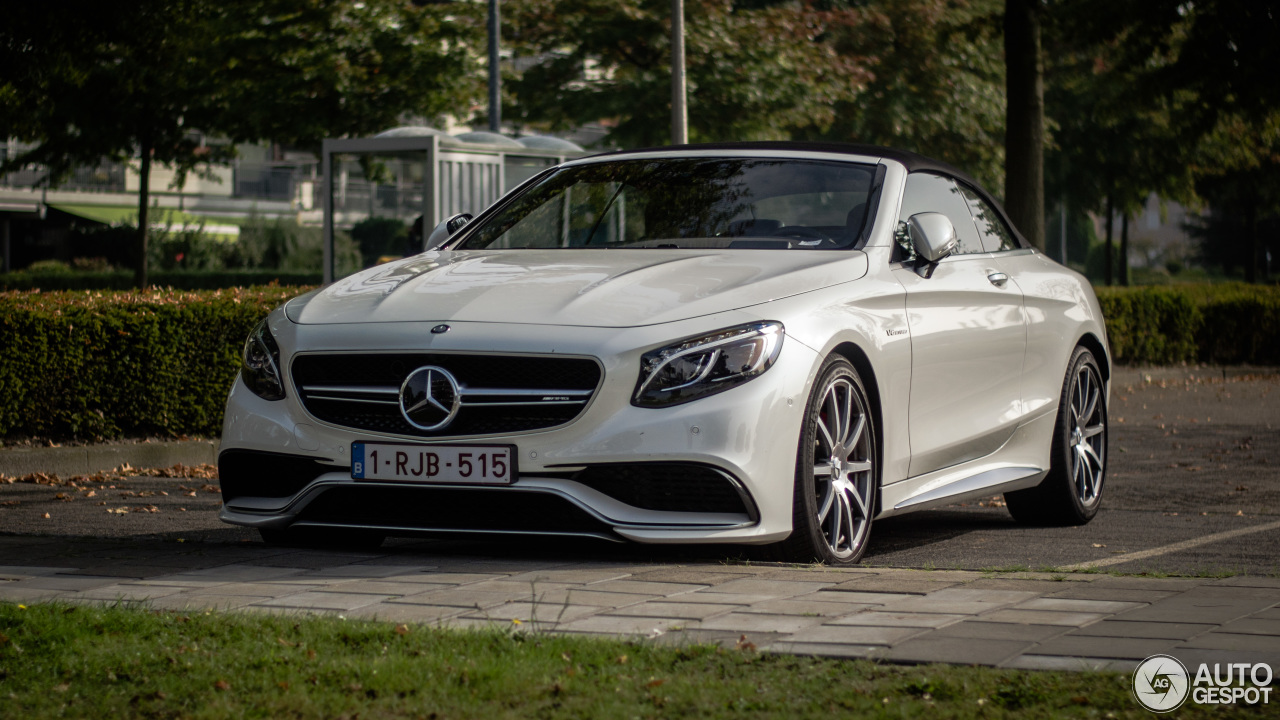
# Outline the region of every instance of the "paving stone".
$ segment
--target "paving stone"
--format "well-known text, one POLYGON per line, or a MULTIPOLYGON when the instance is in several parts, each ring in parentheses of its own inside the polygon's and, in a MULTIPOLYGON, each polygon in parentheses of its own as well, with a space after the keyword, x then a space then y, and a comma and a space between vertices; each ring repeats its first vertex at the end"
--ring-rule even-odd
POLYGON ((828 643, 858 645, 890 645, 920 634, 929 630, 920 628, 834 625, 820 625, 806 628, 796 632, 790 637, 790 641, 809 643, 828 643))
POLYGON ((1035 648, 1035 654, 1042 655, 1072 656, 1140 660, 1155 654, 1168 653, 1178 642, 1174 640, 1160 639, 1103 637, 1090 637, 1070 634, 1046 641, 1035 648))
POLYGON ((713 589, 662 598, 668 602, 685 602, 723 604, 736 605, 745 607, 758 603, 778 599, 772 595, 758 595, 739 593, 718 593, 713 589))
POLYGON ((686 593, 704 589, 709 585, 702 584, 654 582, 630 580, 615 580, 592 584, 591 589, 598 592, 611 592, 643 594, 666 596, 686 593))
POLYGON ((422 571, 423 572, 388 576, 382 579, 388 582, 419 583, 452 585, 456 586, 506 578, 509 576, 501 574, 441 572, 422 571))
POLYGON ((859 573, 855 568, 835 570, 821 567, 816 567, 812 569, 798 568, 775 568, 761 567, 753 573, 756 579, 787 582, 818 582, 834 585, 850 579, 849 574, 878 574, 885 571, 863 570, 859 573))
POLYGON ((651 618, 596 615, 557 626, 557 630, 582 633, 628 635, 653 635, 666 632, 672 628, 687 626, 692 621, 688 621, 666 618, 651 618))
POLYGON ((399 623, 426 623, 433 624, 441 620, 461 615, 468 611, 462 608, 396 603, 376 603, 356 608, 346 612, 346 617, 353 618, 373 619, 399 623))
POLYGON ((921 598, 921 595, 875 592, 835 591, 827 589, 794 598, 792 599, 822 602, 867 604, 879 606, 895 605, 900 602, 921 598))
MULTIPOLYGON (((1220 624, 1247 616, 1267 608, 1274 602, 1274 598, 1261 599, 1254 597, 1231 597, 1216 593, 1207 593, 1208 588, 1197 588, 1147 606, 1128 611, 1117 616, 1117 619, 1167 622, 1210 623, 1220 624)), ((1235 590, 1239 592, 1252 591, 1247 588, 1216 588, 1216 590, 1235 590)))
POLYGON ((1101 658, 1046 656, 1047 655, 1024 654, 1002 663, 1001 667, 1014 669, 1035 670, 1066 671, 1107 671, 1129 673, 1133 671, 1134 665, 1133 661, 1101 658))
POLYGON ((978 614, 1023 602, 1037 596, 1033 592, 1009 591, 956 588, 949 588, 932 593, 928 595, 890 604, 889 609, 898 612, 941 612, 957 614, 978 614))
POLYGON ((308 591, 262 601, 255 605, 270 607, 287 607, 326 610, 348 610, 390 599, 392 596, 371 595, 363 594, 315 592, 308 591))
POLYGON ((382 581, 359 580, 321 586, 316 589, 321 592, 331 592, 373 594, 393 596, 399 596, 429 592, 433 589, 444 589, 450 587, 444 585, 430 586, 408 583, 394 583, 382 581))
POLYGON ((1216 650, 1270 652, 1280 653, 1280 637, 1272 635, 1263 635, 1220 632, 1210 632, 1196 637, 1178 646, 1181 647, 1216 650))
POLYGON ((658 601, 654 602, 646 602, 608 611, 608 615, 674 618, 685 619, 702 619, 734 611, 739 606, 718 604, 692 603, 674 603, 658 601))
POLYGON ((61 574, 36 577, 14 583, 6 583, 6 585, 16 585, 27 588, 47 590, 72 591, 86 590, 119 583, 122 578, 106 576, 76 575, 66 575, 61 574))
POLYGON ((761 596, 769 596, 775 598, 785 598, 808 594, 830 586, 835 583, 821 582, 801 582, 797 581, 754 578, 741 578, 715 586, 715 593, 730 594, 738 593, 761 596))
POLYGON ((225 595, 215 595, 181 593, 153 599, 149 602, 149 606, 155 609, 185 611, 230 610, 265 601, 271 598, 260 596, 225 595))
MULTIPOLYGON (((1276 668, 1280 668, 1280 650, 1258 651, 1236 649, 1222 650, 1179 647, 1170 652, 1184 664, 1194 676, 1201 664, 1207 664, 1211 673, 1214 663, 1221 665, 1239 663, 1247 663, 1251 664, 1266 663, 1276 672, 1276 668)), ((1278 702, 1274 692, 1270 703, 1278 702)), ((1274 678, 1272 686, 1277 686, 1274 678)))
POLYGON ((1280 577, 1265 577, 1245 575, 1240 575, 1227 578, 1218 579, 1212 582, 1211 585, 1218 586, 1245 587, 1263 588, 1280 589, 1280 577))
POLYGON ((1257 615, 1228 623, 1222 626, 1219 630, 1223 632, 1246 634, 1268 635, 1276 637, 1278 645, 1280 647, 1280 618, 1272 619, 1259 618, 1257 615))
POLYGON ((1079 584, 1074 584, 1051 596, 1055 598, 1102 601, 1152 603, 1178 594, 1182 591, 1164 591, 1118 588, 1103 586, 1079 584))
POLYGON ((998 665, 1031 647, 1033 643, 1027 641, 937 637, 931 634, 911 639, 888 649, 881 657, 886 660, 915 663, 946 663, 970 665, 998 665))
POLYGON ((233 564, 188 571, 181 575, 186 576, 193 576, 197 578, 218 579, 227 582, 252 582, 278 578, 301 574, 305 570, 300 568, 289 569, 243 564, 233 564))
POLYGON ((1071 631, 1072 635, 1083 636, 1186 640, 1213 629, 1218 626, 1206 624, 1130 621, 1122 620, 1105 620, 1071 631))
POLYGON ((269 606, 257 604, 253 604, 235 608, 236 612, 265 615, 297 618, 342 615, 345 611, 333 609, 307 608, 269 606))
POLYGON ((1251 619, 1280 620, 1280 606, 1255 613, 1251 615, 1251 619))
POLYGON ((491 608, 511 602, 529 600, 528 594, 514 595, 507 593, 484 593, 455 588, 454 589, 414 594, 390 599, 389 603, 397 603, 448 606, 463 608, 491 608))
POLYGON ((156 578, 126 581, 120 584, 141 586, 174 587, 190 589, 196 589, 213 587, 228 584, 224 579, 194 579, 189 576, 177 575, 170 575, 156 578))
POLYGON ((173 566, 166 566, 127 564, 107 564, 95 563, 90 568, 74 569, 62 574, 67 577, 78 576, 97 576, 112 577, 118 579, 142 579, 173 574, 173 566))
POLYGON ((782 641, 771 644, 767 649, 772 652, 804 656, 855 659, 876 659, 883 656, 888 648, 878 645, 849 645, 822 643, 802 643, 786 641, 782 641))
POLYGON ((1001 576, 983 578, 964 584, 964 588, 971 589, 1022 591, 1033 592, 1044 595, 1051 594, 1063 589, 1063 583, 1050 580, 1032 580, 1001 576))
POLYGON ((19 603, 36 602, 54 598, 64 591, 60 590, 36 588, 22 585, 14 582, 0 583, 0 601, 6 601, 19 603))
POLYGON ((1027 610, 1016 608, 1009 608, 982 614, 980 619, 991 622, 1033 624, 1078 627, 1103 619, 1106 615, 1098 613, 1061 612, 1046 610, 1027 610))
POLYGON ((515 582, 534 583, 540 585, 544 583, 558 583, 583 585, 591 583, 628 578, 631 573, 612 568, 606 569, 599 569, 570 567, 542 570, 534 570, 510 576, 505 580, 515 582))
POLYGON ((183 592, 183 588, 158 586, 143 586, 117 584, 93 588, 79 592, 79 597, 90 599, 140 601, 169 596, 183 592))
POLYGON ((951 570, 928 570, 906 569, 896 568, 898 569, 880 569, 880 573, 888 577, 918 578, 936 581, 943 581, 961 583, 966 583, 981 579, 990 575, 979 571, 951 570))
POLYGON ((1058 636, 1068 631, 1067 627, 1052 625, 1020 624, 1001 622, 989 622, 981 620, 968 620, 931 631, 927 638, 948 637, 1039 642, 1058 636))
POLYGON ((665 568, 634 573, 632 579, 639 581, 709 585, 713 586, 739 579, 752 577, 751 572, 726 572, 708 571, 695 568, 665 568))
POLYGON ((507 630, 512 629, 522 630, 525 626, 513 624, 509 619, 502 621, 459 616, 442 618, 434 623, 438 627, 460 630, 480 630, 487 631, 495 629, 507 630))
POLYGON ((1054 611, 1103 614, 1114 614, 1144 606, 1146 603, 1106 601, 1071 599, 1051 597, 1047 598, 1041 597, 1032 599, 1017 605, 1016 609, 1054 611))
POLYGON ((731 630, 745 633, 758 632, 772 632, 793 633, 805 628, 822 622, 823 618, 786 615, 767 615, 763 614, 735 612, 710 618, 699 623, 698 628, 731 630))
POLYGON ((1102 575, 1094 584, 1099 587, 1146 590, 1170 592, 1180 592, 1203 586, 1212 581, 1206 579, 1190 578, 1149 578, 1130 576, 1116 576, 1102 575))
POLYGON ((465 585, 462 589, 480 592, 508 593, 515 599, 522 599, 527 600, 537 595, 543 595, 558 590, 577 590, 587 587, 581 584, 544 582, 535 583, 525 582, 516 582, 505 579, 491 580, 465 585))
POLYGON ((848 603, 813 601, 801 599, 775 599, 755 603, 739 609, 740 612, 763 613, 767 614, 830 617, 838 617, 878 607, 877 605, 848 603))
POLYGON ((508 603, 503 605, 481 611, 472 610, 464 613, 461 617, 481 618, 502 621, 517 619, 523 622, 551 623, 556 624, 569 622, 599 613, 603 608, 583 605, 569 606, 555 606, 543 604, 521 603, 508 603))
POLYGON ((319 585, 307 586, 292 584, 256 582, 258 583, 227 583, 203 589, 202 593, 210 595, 259 595, 267 597, 279 597, 321 588, 319 585))
POLYGON ((954 614, 909 613, 898 613, 879 611, 865 611, 841 617, 828 623, 830 625, 861 625, 893 627, 938 628, 972 618, 968 615, 954 614))
POLYGON ((957 585, 956 581, 934 580, 918 578, 876 575, 868 575, 848 580, 826 589, 830 591, 843 591, 873 593, 914 594, 922 595, 957 585))
MULTIPOLYGON (((553 590, 538 594, 539 602, 561 605, 566 604, 575 605, 579 604, 611 608, 624 607, 638 603, 661 598, 661 596, 626 593, 598 592, 590 590, 590 586, 577 586, 572 588, 553 590)), ((676 596, 681 598, 697 596, 692 594, 687 596, 676 596)))
POLYGON ((655 644, 679 647, 687 647, 693 645, 715 644, 727 649, 738 650, 740 643, 745 642, 755 645, 757 650, 764 651, 787 636, 777 633, 754 633, 748 634, 724 630, 708 630, 697 628, 684 628, 664 633, 650 641, 655 644))

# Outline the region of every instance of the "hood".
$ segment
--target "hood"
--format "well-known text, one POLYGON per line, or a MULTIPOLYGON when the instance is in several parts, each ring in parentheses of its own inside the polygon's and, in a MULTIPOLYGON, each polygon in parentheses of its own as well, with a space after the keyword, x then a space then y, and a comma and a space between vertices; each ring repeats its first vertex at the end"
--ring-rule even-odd
POLYGON ((290 319, 300 324, 430 321, 484 322, 609 327, 628 327, 669 322, 741 308, 858 279, 868 268, 865 254, 855 251, 819 251, 618 249, 614 250, 499 250, 430 252, 370 269, 341 280, 287 308, 290 319))

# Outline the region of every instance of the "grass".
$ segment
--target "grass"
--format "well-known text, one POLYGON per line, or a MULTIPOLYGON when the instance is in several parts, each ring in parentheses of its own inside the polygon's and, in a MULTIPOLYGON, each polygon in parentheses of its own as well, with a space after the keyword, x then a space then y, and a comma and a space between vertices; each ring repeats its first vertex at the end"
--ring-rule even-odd
MULTIPOLYGON (((59 604, 17 605, 0 602, 0 717, 327 718, 430 718, 833 717, 953 718, 1050 717, 1150 717, 1131 699, 1127 674, 1038 672, 948 666, 902 666, 758 653, 751 647, 681 646, 543 634, 518 630, 456 631, 336 618, 175 612, 59 604)), ((1187 706, 1178 716, 1201 716, 1206 710, 1187 706)))

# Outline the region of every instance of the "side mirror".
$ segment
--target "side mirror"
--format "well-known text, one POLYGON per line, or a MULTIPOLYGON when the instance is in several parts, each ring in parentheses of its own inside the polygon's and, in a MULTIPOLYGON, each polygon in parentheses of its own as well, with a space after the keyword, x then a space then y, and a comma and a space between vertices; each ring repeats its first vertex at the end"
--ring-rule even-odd
POLYGON ((442 244, 471 220, 473 216, 467 213, 459 213, 443 221, 436 226, 426 240, 423 250, 431 250, 442 244))
POLYGON ((956 248, 958 240, 954 226, 945 214, 933 212, 926 212, 912 215, 908 221, 908 232, 917 256, 931 263, 935 263, 952 253, 956 248))

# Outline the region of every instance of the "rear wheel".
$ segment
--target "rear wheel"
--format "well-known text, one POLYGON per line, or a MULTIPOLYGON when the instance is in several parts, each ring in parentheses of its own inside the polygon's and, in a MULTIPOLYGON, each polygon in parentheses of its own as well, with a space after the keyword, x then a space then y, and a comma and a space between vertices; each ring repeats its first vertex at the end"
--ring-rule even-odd
POLYGON ((1050 470, 1043 482, 1035 488, 1005 493, 1007 507, 1015 519, 1025 524, 1078 525, 1088 523, 1098 512, 1105 476, 1108 438, 1105 389, 1097 361, 1089 350, 1079 346, 1073 355, 1061 394, 1053 440, 1050 470))
POLYGON ((344 528, 300 527, 288 528, 260 528, 259 532, 264 542, 269 545, 285 547, 339 550, 371 550, 380 547, 385 539, 385 535, 374 531, 344 528))
POLYGON ((792 535, 774 547, 780 559, 795 562, 822 562, 834 565, 855 564, 862 558, 867 546, 874 514, 878 477, 875 466, 876 448, 876 429, 864 386, 856 370, 843 358, 837 356, 826 360, 806 406, 797 458, 794 486, 792 535))

